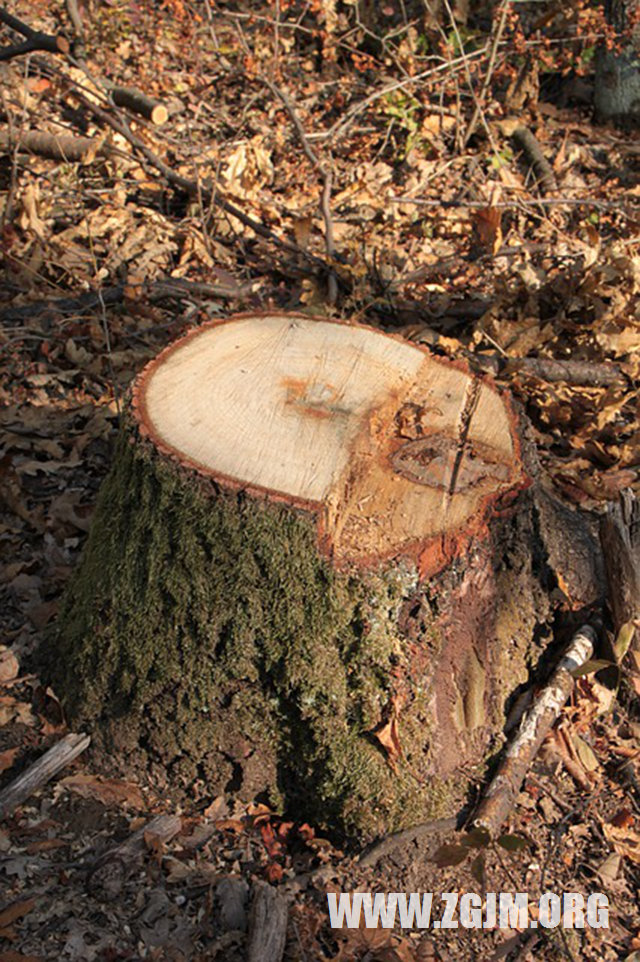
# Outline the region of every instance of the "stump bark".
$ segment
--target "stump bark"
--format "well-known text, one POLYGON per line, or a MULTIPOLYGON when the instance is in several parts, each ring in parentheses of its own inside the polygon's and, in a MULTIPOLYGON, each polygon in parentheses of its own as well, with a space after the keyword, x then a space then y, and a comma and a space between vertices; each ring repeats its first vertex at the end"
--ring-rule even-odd
POLYGON ((640 0, 605 0, 604 9, 607 19, 616 31, 617 48, 609 49, 603 45, 596 51, 594 101, 596 118, 601 122, 612 122, 627 127, 637 128, 640 124, 640 26, 637 21, 640 10, 640 0))
POLYGON ((548 609, 539 579, 542 562, 515 412, 491 381, 472 377, 465 367, 371 328, 276 313, 239 316, 198 328, 171 346, 146 368, 133 385, 111 472, 103 486, 83 558, 66 593, 57 624, 49 675, 75 724, 87 725, 108 769, 135 768, 157 785, 183 788, 194 799, 231 791, 247 799, 259 797, 337 833, 366 839, 454 811, 491 747, 498 744, 508 701, 536 658, 534 636, 548 609))

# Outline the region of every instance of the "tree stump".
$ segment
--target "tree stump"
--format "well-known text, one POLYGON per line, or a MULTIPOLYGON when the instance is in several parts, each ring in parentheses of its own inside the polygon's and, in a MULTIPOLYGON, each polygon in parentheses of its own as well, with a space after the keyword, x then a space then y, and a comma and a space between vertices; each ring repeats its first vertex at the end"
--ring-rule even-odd
POLYGON ((534 559, 536 535, 515 412, 491 381, 472 377, 465 367, 372 328, 275 313, 239 316, 199 327, 161 353, 134 382, 111 472, 103 485, 85 552, 65 596, 57 624, 49 675, 75 724, 89 726, 105 766, 119 772, 134 766, 157 785, 183 788, 194 799, 231 791, 246 799, 261 797, 337 833, 365 839, 454 811, 491 746, 498 746, 507 702, 535 659, 534 632, 547 610, 534 559))
POLYGON ((612 122, 627 127, 638 127, 640 123, 640 26, 638 20, 640 9, 640 0, 605 0, 604 11, 608 21, 615 28, 617 45, 611 49, 601 43, 598 49, 595 62, 594 102, 596 119, 602 122, 612 122))

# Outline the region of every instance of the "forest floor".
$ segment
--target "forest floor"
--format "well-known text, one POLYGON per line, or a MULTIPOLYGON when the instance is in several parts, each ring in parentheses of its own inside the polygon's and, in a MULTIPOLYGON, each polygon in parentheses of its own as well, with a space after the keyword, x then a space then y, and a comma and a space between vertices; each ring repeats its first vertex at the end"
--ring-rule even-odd
MULTIPOLYGON (((517 397, 531 421, 543 469, 566 502, 596 516, 623 490, 640 491, 640 234, 639 137, 593 121, 593 35, 573 18, 580 5, 536 22, 541 4, 520 4, 521 14, 465 22, 462 4, 431 22, 420 4, 151 2, 147 0, 94 0, 83 10, 86 49, 79 61, 41 51, 0 63, 0 204, 3 283, 0 293, 0 627, 0 790, 68 731, 60 702, 30 669, 86 537, 98 488, 107 471, 125 391, 146 362, 178 335, 205 321, 252 310, 300 310, 373 325, 412 338, 493 376, 517 397), (138 87, 166 107, 169 120, 158 126, 108 102, 109 84, 138 87), (91 140, 41 147, 24 141, 28 131, 91 140)), ((440 866, 431 855, 452 833, 423 840, 367 868, 305 824, 228 793, 190 811, 134 780, 104 779, 87 754, 0 822, 0 960, 232 960, 245 958, 248 894, 263 879, 285 894, 290 905, 285 959, 391 962, 482 959, 640 959, 640 658, 632 650, 623 662, 618 689, 584 676, 526 780, 508 827, 529 842, 515 853, 490 846, 479 882, 477 865, 440 866), (605 892, 611 905, 608 929, 331 929, 327 892, 404 890, 408 892, 605 892), (160 813, 182 815, 180 831, 165 840, 147 832, 138 853, 109 886, 95 880, 106 853, 160 813)), ((51 36, 71 29, 63 0, 14 0, 11 13, 51 36)), ((559 580, 552 599, 559 616, 572 605, 559 580)), ((15 44, 17 35, 3 27, 2 44, 15 44)))

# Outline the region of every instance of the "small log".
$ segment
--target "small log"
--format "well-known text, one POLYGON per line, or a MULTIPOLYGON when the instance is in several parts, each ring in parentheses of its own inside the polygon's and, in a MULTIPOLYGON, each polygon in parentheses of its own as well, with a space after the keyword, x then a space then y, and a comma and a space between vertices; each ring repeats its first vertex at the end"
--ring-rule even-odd
POLYGON ((527 771, 562 707, 573 690, 575 682, 572 672, 586 662, 591 655, 596 641, 596 632, 589 626, 583 626, 576 634, 546 686, 538 697, 532 709, 522 722, 516 736, 504 755, 483 799, 478 807, 473 823, 474 827, 484 828, 493 836, 497 835, 508 814, 512 809, 527 771))
POLYGON ((235 931, 247 931, 247 917, 246 906, 249 889, 246 881, 242 878, 230 877, 221 880, 216 888, 216 899, 218 903, 220 924, 224 932, 235 931))
POLYGON ((91 740, 89 735, 82 733, 70 733, 65 736, 0 793, 0 819, 6 819, 21 804, 35 792, 41 788, 53 777, 87 748, 91 740))
POLYGON ((512 138, 522 150, 529 160, 536 176, 539 187, 543 194, 547 194, 558 188, 553 169, 544 155, 539 142, 532 132, 524 126, 519 126, 512 132, 512 138))
POLYGON ((136 88, 122 87, 114 87, 111 91, 111 97, 115 105, 125 108, 144 117, 156 126, 164 124, 168 118, 168 110, 161 102, 148 96, 136 88))
POLYGON ((148 841, 152 838, 165 843, 179 833, 182 827, 182 821, 179 815, 161 815, 152 819, 149 823, 138 830, 122 843, 106 852, 94 862, 87 880, 87 886, 93 895, 111 900, 119 896, 127 880, 139 867, 148 848, 148 841))
POLYGON ((0 152, 6 152, 16 149, 36 154, 48 158, 61 161, 89 163, 93 161, 97 155, 109 151, 98 138, 63 136, 45 132, 31 131, 20 131, 14 136, 8 131, 1 131, 0 136, 0 152))
POLYGON ((247 962, 281 962, 285 947, 288 917, 288 907, 286 899, 272 886, 264 882, 257 882, 254 887, 253 898, 251 906, 247 947, 247 962))
POLYGON ((607 591, 607 601, 613 620, 616 633, 627 623, 636 622, 640 617, 640 501, 631 490, 622 492, 618 503, 610 503, 600 523, 600 539, 604 560, 607 591))

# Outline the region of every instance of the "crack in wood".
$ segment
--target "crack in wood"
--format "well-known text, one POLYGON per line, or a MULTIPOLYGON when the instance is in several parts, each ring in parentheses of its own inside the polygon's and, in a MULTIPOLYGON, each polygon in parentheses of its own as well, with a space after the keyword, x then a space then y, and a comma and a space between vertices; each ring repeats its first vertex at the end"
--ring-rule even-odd
MULTIPOLYGON (((459 453, 459 441, 446 435, 434 434, 405 443, 391 455, 391 461, 394 471, 408 480, 450 493, 449 466, 451 462, 452 452, 459 453)), ((511 472, 507 463, 499 459, 497 452, 488 445, 467 439, 464 448, 465 458, 461 458, 455 475, 456 491, 460 492, 472 488, 489 479, 499 482, 507 482, 511 472)))

